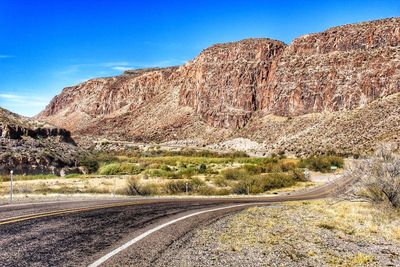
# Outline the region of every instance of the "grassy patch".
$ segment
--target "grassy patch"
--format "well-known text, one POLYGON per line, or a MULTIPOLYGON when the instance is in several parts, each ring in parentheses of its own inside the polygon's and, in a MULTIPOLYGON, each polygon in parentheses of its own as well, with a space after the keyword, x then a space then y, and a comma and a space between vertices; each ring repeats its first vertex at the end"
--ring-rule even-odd
POLYGON ((102 166, 99 171, 99 174, 104 175, 115 175, 128 174, 132 175, 141 173, 144 169, 143 167, 137 164, 131 163, 113 163, 102 166))
MULTIPOLYGON (((194 249, 201 252, 205 243, 205 248, 215 247, 220 257, 225 257, 233 252, 239 257, 256 259, 263 262, 267 266, 323 266, 327 265, 354 266, 386 266, 388 254, 382 254, 382 250, 390 251, 390 255, 398 255, 398 248, 400 241, 396 236, 400 222, 400 215, 393 210, 387 211, 374 208, 374 206, 366 203, 342 202, 334 204, 324 201, 306 201, 304 202, 293 202, 267 207, 250 208, 233 216, 221 225, 215 228, 207 228, 196 233, 196 241, 200 244, 194 249), (372 232, 368 231, 372 224, 376 229, 372 232)), ((394 256, 392 263, 397 263, 398 258, 394 256)))
MULTIPOLYGON (((13 177, 13 181, 17 181, 34 180, 40 180, 53 179, 58 178, 58 176, 51 174, 37 174, 35 175, 14 175, 13 177)), ((5 182, 10 181, 10 177, 9 175, 7 176, 0 176, 0 182, 5 182)))

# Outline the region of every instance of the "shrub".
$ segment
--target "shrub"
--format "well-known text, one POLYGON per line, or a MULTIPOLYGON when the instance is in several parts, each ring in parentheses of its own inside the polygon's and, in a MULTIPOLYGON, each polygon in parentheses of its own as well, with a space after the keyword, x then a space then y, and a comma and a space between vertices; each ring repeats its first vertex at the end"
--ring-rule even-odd
POLYGON ((184 180, 177 180, 175 181, 169 181, 166 185, 166 193, 170 194, 185 193, 186 191, 186 187, 187 185, 188 192, 192 192, 193 188, 193 186, 188 181, 184 180))
POLYGON ((217 176, 213 179, 213 183, 217 186, 220 187, 224 187, 228 186, 228 181, 222 176, 217 176))
POLYGON ((227 188, 222 189, 216 188, 210 186, 204 185, 206 186, 202 186, 197 189, 196 192, 197 193, 200 195, 220 195, 220 196, 224 195, 228 195, 232 193, 230 189, 225 189, 227 188))
POLYGON ((294 170, 297 166, 296 167, 296 163, 289 161, 285 162, 281 162, 280 164, 280 167, 283 172, 286 172, 294 170))
POLYGON ((160 189, 158 185, 154 183, 148 183, 144 184, 140 182, 140 181, 137 177, 131 176, 126 179, 126 193, 129 195, 142 195, 140 196, 156 195, 160 193, 160 189))
POLYGON ((93 158, 86 158, 80 161, 80 165, 86 167, 89 173, 93 173, 97 172, 99 168, 99 164, 97 159, 93 158))
POLYGON ((250 164, 245 164, 242 168, 249 174, 253 175, 255 174, 259 174, 265 171, 266 170, 262 167, 258 165, 250 164))
POLYGON ((303 182, 307 181, 307 177, 305 176, 304 169, 297 168, 293 170, 292 171, 292 172, 294 180, 299 181, 305 181, 303 182))
POLYGON ((198 168, 198 172, 201 174, 202 174, 206 173, 207 169, 207 166, 203 163, 201 163, 198 168))
POLYGON ((131 174, 133 175, 141 173, 144 169, 143 167, 137 164, 131 163, 110 163, 112 164, 105 165, 100 168, 99 173, 102 175, 112 175, 131 174))
POLYGON ((301 160, 298 166, 301 168, 308 168, 315 171, 324 172, 330 172, 331 170, 331 166, 335 166, 339 168, 341 168, 344 166, 344 162, 343 158, 336 156, 311 156, 310 158, 304 159, 301 160))
POLYGON ((238 194, 256 194, 264 192, 269 190, 274 189, 291 186, 297 182, 295 177, 293 173, 268 173, 270 174, 260 175, 247 176, 239 180, 239 181, 234 187, 233 191, 238 194))
POLYGON ((293 186, 296 182, 296 181, 293 174, 281 173, 270 173, 272 174, 267 174, 264 179, 263 189, 266 191, 279 188, 293 186))
POLYGON ((195 190, 200 187, 205 185, 205 182, 202 180, 198 178, 192 178, 190 181, 190 183, 194 190, 195 190))
POLYGON ((372 202, 373 203, 386 203, 395 208, 400 208, 400 158, 398 155, 394 155, 391 148, 383 146, 376 153, 374 157, 355 163, 353 169, 345 174, 353 181, 353 186, 346 192, 345 197, 372 202))
POLYGON ((166 171, 171 171, 171 169, 168 165, 164 164, 163 163, 160 167, 161 170, 166 171))
POLYGON ((180 168, 176 174, 177 178, 184 178, 188 179, 190 178, 197 173, 197 171, 196 169, 192 167, 187 167, 189 168, 180 168))
POLYGON ((109 153, 98 153, 94 155, 93 158, 94 159, 98 162, 100 163, 101 162, 106 163, 117 162, 119 161, 117 157, 109 153))
POLYGON ((259 176, 247 176, 243 178, 233 187, 233 192, 237 194, 255 194, 264 192, 263 185, 263 178, 259 176))
POLYGON ((247 172, 244 170, 240 168, 230 168, 223 170, 221 173, 225 179, 232 180, 238 180, 243 178, 247 176, 247 172))

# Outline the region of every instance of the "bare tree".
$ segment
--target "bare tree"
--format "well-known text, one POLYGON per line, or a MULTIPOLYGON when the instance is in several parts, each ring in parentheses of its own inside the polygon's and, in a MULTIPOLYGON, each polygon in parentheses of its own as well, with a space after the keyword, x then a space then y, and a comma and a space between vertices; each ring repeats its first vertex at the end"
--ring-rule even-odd
POLYGON ((359 201, 366 201, 374 203, 387 203, 396 208, 400 208, 400 157, 392 152, 396 149, 392 145, 382 145, 376 152, 374 156, 370 158, 361 160, 354 162, 352 167, 348 170, 346 174, 351 180, 352 184, 342 196, 347 199, 359 201))

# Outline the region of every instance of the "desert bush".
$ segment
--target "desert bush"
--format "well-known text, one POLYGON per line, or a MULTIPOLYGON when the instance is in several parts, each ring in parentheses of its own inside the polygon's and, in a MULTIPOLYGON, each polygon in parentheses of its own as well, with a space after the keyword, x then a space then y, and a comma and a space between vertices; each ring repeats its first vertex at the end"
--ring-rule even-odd
POLYGON ((256 194, 264 192, 263 186, 264 182, 262 177, 260 176, 248 176, 241 178, 237 184, 233 187, 233 192, 237 194, 256 194))
POLYGON ((191 183, 189 181, 185 180, 172 180, 174 181, 170 181, 165 185, 166 193, 169 194, 174 194, 185 193, 186 191, 186 185, 189 193, 193 191, 193 187, 191 183))
POLYGON ((190 179, 186 179, 172 180, 167 182, 164 186, 164 190, 166 194, 178 194, 185 193, 186 191, 186 185, 187 187, 187 191, 188 193, 192 193, 196 192, 202 187, 206 186, 205 182, 198 178, 194 178, 190 179))
POLYGON ((99 153, 95 153, 91 158, 95 160, 99 163, 103 163, 107 164, 113 162, 117 162, 120 160, 116 156, 110 153, 101 152, 99 153))
POLYGON ((357 200, 362 200, 374 203, 384 204, 388 204, 393 207, 399 209, 400 207, 400 156, 396 155, 391 151, 394 149, 389 146, 383 146, 378 149, 374 156, 368 159, 358 161, 354 163, 352 169, 345 174, 348 177, 352 180, 353 185, 344 195, 344 197, 357 200))
POLYGON ((89 158, 82 159, 80 162, 80 166, 86 167, 89 173, 96 173, 98 171, 99 167, 99 163, 98 159, 97 159, 93 157, 87 157, 89 158))
POLYGON ((160 167, 161 170, 166 171, 171 171, 171 169, 168 165, 164 164, 163 163, 160 167))
POLYGON ((283 171, 282 168, 281 164, 280 164, 277 162, 269 162, 267 163, 266 163, 265 167, 265 171, 269 173, 281 172, 283 171))
POLYGON ((324 172, 330 172, 331 170, 331 166, 335 166, 341 169, 344 165, 344 161, 342 157, 336 156, 311 156, 311 157, 304 159, 302 159, 298 165, 298 167, 303 168, 308 168, 315 171, 324 172))
POLYGON ((307 177, 305 176, 304 169, 296 168, 292 170, 292 172, 294 180, 299 181, 303 181, 303 182, 307 181, 307 177))
POLYGON ((215 178, 214 176, 213 182, 216 186, 221 187, 225 187, 229 185, 228 181, 222 176, 216 176, 215 178))
POLYGON ((154 183, 141 183, 139 178, 138 178, 134 176, 131 176, 126 179, 126 193, 129 195, 142 195, 140 196, 156 195, 160 194, 160 189, 158 185, 154 183))
POLYGON ((284 162, 280 162, 280 167, 283 172, 286 172, 293 171, 297 166, 295 162, 287 161, 282 161, 284 162))
POLYGON ((269 174, 259 175, 246 176, 240 179, 236 185, 233 188, 234 193, 241 194, 256 194, 264 192, 272 189, 276 189, 284 187, 292 186, 297 182, 296 177, 293 173, 267 173, 269 174))
POLYGON ((266 191, 273 189, 281 188, 286 187, 293 186, 296 182, 294 175, 289 173, 271 173, 264 176, 266 177, 263 180, 263 190, 266 191))
POLYGON ((133 175, 141 173, 144 169, 143 167, 137 164, 133 163, 113 163, 102 166, 99 171, 99 174, 104 175, 114 175, 131 174, 133 175))
POLYGON ((195 178, 197 177, 193 178, 190 180, 190 184, 191 184, 194 190, 196 190, 198 188, 202 186, 205 186, 205 182, 199 178, 195 178))
POLYGON ((207 168, 206 164, 202 163, 198 166, 198 173, 202 174, 206 173, 207 169, 207 168))
POLYGON ((249 174, 253 175, 255 174, 259 174, 266 171, 265 170, 262 166, 261 166, 253 164, 244 164, 242 168, 249 174))
POLYGON ((198 173, 198 170, 192 166, 185 168, 180 168, 176 173, 176 175, 178 179, 181 178, 189 179, 190 178, 194 175, 198 173))
POLYGON ((202 195, 208 195, 206 196, 215 195, 220 195, 220 196, 224 195, 228 195, 232 193, 233 192, 229 189, 225 188, 216 188, 209 186, 206 185, 199 187, 196 191, 197 194, 202 195))
POLYGON ((221 173, 225 179, 230 180, 238 180, 243 178, 247 176, 248 176, 248 174, 244 169, 238 168, 230 168, 223 170, 221 173))

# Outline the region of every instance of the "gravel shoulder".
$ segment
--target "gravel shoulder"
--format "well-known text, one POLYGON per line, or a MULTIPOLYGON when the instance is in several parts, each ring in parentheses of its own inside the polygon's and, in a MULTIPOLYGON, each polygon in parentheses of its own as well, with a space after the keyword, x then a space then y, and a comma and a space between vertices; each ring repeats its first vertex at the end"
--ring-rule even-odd
POLYGON ((193 231, 170 246, 159 259, 156 266, 400 266, 400 214, 397 212, 374 208, 367 204, 343 202, 333 204, 325 201, 307 201, 252 208, 228 216, 208 226, 193 231))

